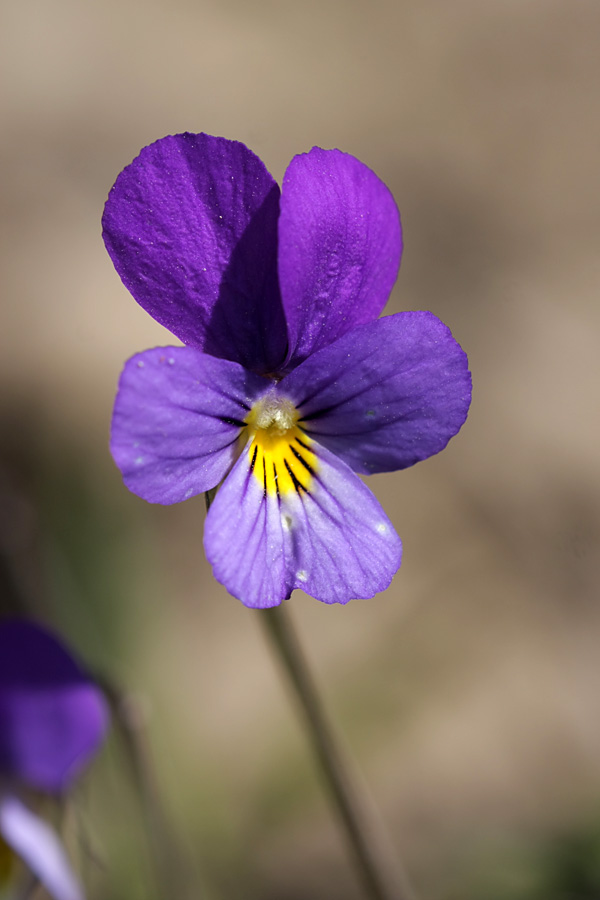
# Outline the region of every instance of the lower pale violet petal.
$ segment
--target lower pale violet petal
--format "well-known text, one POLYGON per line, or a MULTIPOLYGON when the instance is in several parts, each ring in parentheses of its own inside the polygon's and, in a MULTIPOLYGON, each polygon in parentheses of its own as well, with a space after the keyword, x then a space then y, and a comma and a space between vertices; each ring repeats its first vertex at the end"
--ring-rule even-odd
POLYGON ((325 603, 345 603, 354 598, 368 598, 387 588, 401 561, 401 543, 393 527, 373 494, 342 461, 302 433, 299 428, 289 434, 289 446, 256 454, 250 441, 229 476, 219 490, 207 517, 204 540, 207 557, 218 580, 248 607, 266 607, 276 605, 298 587, 325 603))
POLYGON ((0 797, 0 835, 40 881, 54 900, 84 900, 84 893, 72 869, 64 848, 55 832, 41 819, 23 804, 15 794, 5 792, 0 797))
POLYGON ((206 518, 204 538, 205 551, 216 578, 247 606, 262 608, 274 606, 290 594, 294 585, 287 572, 284 545, 289 542, 283 530, 278 500, 275 493, 265 491, 263 484, 252 472, 248 444, 217 494, 206 518))
POLYGON ((471 399, 471 379, 466 355, 445 325, 430 312, 403 312, 357 327, 334 343, 314 354, 279 383, 279 392, 288 397, 299 411, 299 421, 306 432, 333 451, 357 472, 367 474, 405 468, 442 450, 465 422, 471 399))
POLYGON ((114 410, 111 433, 111 452, 128 488, 146 501, 164 504, 176 503, 210 489, 219 483, 233 463, 239 451, 238 438, 254 397, 266 388, 265 379, 246 370, 236 363, 213 357, 187 347, 165 347, 144 351, 127 362, 121 377, 114 410))

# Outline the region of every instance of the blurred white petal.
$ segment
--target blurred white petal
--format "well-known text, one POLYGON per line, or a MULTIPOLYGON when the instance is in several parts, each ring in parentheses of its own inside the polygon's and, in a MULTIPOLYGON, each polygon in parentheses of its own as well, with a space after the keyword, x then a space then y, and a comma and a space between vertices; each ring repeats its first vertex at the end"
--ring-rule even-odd
POLYGON ((41 819, 31 811, 12 793, 0 794, 0 834, 36 876, 55 900, 84 900, 83 892, 71 867, 64 848, 56 833, 41 819))

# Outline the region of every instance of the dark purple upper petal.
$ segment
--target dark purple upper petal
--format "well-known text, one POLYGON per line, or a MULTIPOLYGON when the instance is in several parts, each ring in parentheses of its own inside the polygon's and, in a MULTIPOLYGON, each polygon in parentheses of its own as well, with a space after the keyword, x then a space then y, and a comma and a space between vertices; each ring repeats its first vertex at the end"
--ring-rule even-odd
POLYGON ((143 149, 138 157, 119 175, 106 204, 103 221, 105 243, 119 275, 138 303, 186 344, 261 372, 273 371, 280 365, 286 353, 287 337, 277 278, 277 221, 279 210, 279 188, 259 159, 241 143, 201 134, 182 134, 163 138, 143 149))
POLYGON ((238 452, 237 440, 255 396, 266 389, 268 381, 233 362, 213 357, 188 347, 164 347, 145 351, 131 358, 126 364, 119 383, 111 429, 111 452, 128 488, 149 502, 168 504, 179 502, 216 486, 232 465, 238 452))
POLYGON ((99 690, 57 639, 43 628, 30 622, 11 620, 0 623, 0 776, 18 780, 29 786, 50 792, 60 792, 85 765, 101 743, 107 726, 107 714, 104 700, 99 690))
POLYGON ((404 312, 358 327, 335 343, 313 355, 280 383, 279 391, 293 401, 301 415, 300 423, 308 433, 343 459, 354 471, 365 474, 402 469, 441 451, 466 420, 471 398, 471 379, 466 355, 444 324, 430 312, 404 312))
POLYGON ((355 326, 376 319, 385 305, 398 273, 402 247, 400 219, 393 197, 385 185, 368 167, 352 156, 339 151, 313 148, 309 153, 297 156, 291 161, 283 181, 279 227, 279 277, 289 336, 290 354, 287 368, 291 368, 317 350, 333 342, 355 326))

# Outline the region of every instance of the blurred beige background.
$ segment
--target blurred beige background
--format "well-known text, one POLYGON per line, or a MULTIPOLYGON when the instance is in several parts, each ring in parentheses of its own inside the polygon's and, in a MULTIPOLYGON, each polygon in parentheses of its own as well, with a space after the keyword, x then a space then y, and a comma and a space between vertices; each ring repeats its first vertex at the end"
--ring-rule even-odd
MULTIPOLYGON (((404 564, 385 596, 332 609, 296 592, 290 606, 333 713, 352 747, 423 900, 598 897, 594 887, 542 887, 568 842, 586 841, 600 823, 599 390, 600 5, 597 0, 411 0, 407 2, 184 0, 5 0, 0 9, 2 292, 1 320, 2 540, 12 581, 29 609, 60 627, 88 659, 140 693, 149 712, 149 731, 166 804, 214 900, 360 897, 299 730, 253 614, 214 583, 201 551, 203 498, 172 508, 151 507, 126 492, 107 452, 107 433, 116 382, 123 360, 140 349, 174 340, 128 296, 105 253, 100 234, 101 207, 116 176, 142 146, 170 132, 203 131, 243 141, 259 154, 279 181, 291 156, 316 145, 350 151, 379 173, 398 199, 405 235, 404 260, 388 310, 430 309, 445 321, 470 355, 475 396, 469 421, 443 454, 407 471, 371 480, 404 541, 404 564)), ((86 796, 101 867, 91 867, 94 898, 148 898, 151 890, 144 852, 114 815, 121 784, 108 751, 86 796)), ((594 841, 580 866, 600 870, 594 841)))

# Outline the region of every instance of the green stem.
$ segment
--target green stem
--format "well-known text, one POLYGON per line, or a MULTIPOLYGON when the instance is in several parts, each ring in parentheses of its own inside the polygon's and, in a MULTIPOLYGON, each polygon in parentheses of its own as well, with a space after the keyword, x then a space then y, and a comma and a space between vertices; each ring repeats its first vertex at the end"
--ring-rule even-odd
POLYGON ((161 896, 167 897, 180 888, 179 896, 189 896, 188 889, 184 889, 190 874, 188 864, 180 847, 174 836, 159 794, 149 745, 147 739, 145 717, 134 695, 122 690, 105 678, 95 677, 105 694, 111 709, 114 724, 120 737, 140 806, 156 880, 161 896))
POLYGON ((285 671, 297 700, 316 756, 328 787, 351 853, 368 897, 372 900, 416 900, 400 869, 388 836, 373 807, 367 793, 356 777, 350 762, 327 718, 287 611, 283 605, 261 611, 260 618, 277 656, 285 671))

